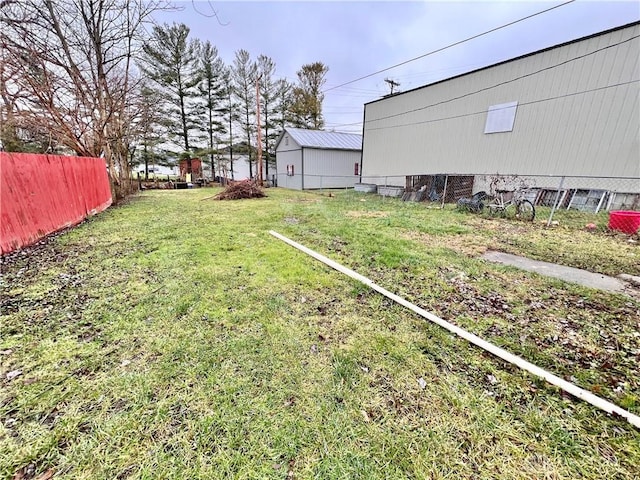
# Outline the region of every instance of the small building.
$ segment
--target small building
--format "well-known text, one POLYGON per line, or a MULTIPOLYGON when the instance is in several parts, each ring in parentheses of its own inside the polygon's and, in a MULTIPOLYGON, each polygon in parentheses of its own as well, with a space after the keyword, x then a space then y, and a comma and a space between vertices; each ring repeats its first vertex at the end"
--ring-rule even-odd
POLYGON ((179 160, 179 169, 181 178, 186 179, 188 174, 192 175, 188 181, 194 181, 197 179, 202 178, 202 163, 200 159, 194 158, 189 161, 185 159, 179 160), (191 171, 189 173, 189 166, 191 171))
POLYGON ((505 184, 504 189, 523 183, 537 190, 539 204, 553 202, 560 189, 565 208, 616 208, 634 206, 640 192, 640 40, 640 21, 551 47, 450 78, 370 102, 365 104, 362 181, 380 184, 389 182, 410 189, 425 188, 437 195, 435 184, 438 176, 448 183, 446 190, 447 200, 452 187, 460 185, 459 195, 490 189, 495 177, 514 180, 505 184))
POLYGON ((301 190, 308 189, 335 188, 345 188, 352 187, 359 181, 362 141, 362 135, 354 134, 294 128, 287 127, 280 136, 276 144, 276 163, 277 183, 279 187, 301 190))

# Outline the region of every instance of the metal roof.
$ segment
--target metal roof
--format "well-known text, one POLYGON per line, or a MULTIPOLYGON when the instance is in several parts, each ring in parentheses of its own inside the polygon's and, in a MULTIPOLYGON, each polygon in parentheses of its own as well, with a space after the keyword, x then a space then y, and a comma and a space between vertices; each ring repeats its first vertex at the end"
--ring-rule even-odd
POLYGON ((321 131, 286 127, 285 132, 289 134, 296 143, 303 147, 326 149, 362 150, 362 135, 345 133, 321 131))

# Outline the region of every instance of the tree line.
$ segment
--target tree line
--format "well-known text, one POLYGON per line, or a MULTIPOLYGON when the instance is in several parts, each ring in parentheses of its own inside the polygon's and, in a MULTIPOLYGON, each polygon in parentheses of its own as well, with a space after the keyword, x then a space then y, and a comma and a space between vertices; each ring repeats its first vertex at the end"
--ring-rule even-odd
POLYGON ((277 76, 274 59, 262 54, 253 59, 247 50, 237 50, 231 64, 226 65, 213 43, 190 37, 189 27, 183 24, 153 24, 153 13, 173 7, 163 0, 130 0, 126 2, 93 0, 0 0, 0 139, 4 150, 46 153, 68 153, 105 158, 115 197, 120 199, 132 191, 131 166, 140 163, 174 164, 180 159, 187 159, 187 171, 191 171, 191 158, 207 158, 214 176, 233 171, 233 155, 243 154, 249 157, 250 175, 255 175, 259 151, 267 169, 275 163, 275 143, 284 126, 320 129, 324 124, 322 113, 322 88, 329 68, 320 61, 301 66, 295 82, 277 76), (257 101, 260 105, 260 119, 256 118, 257 101), (261 136, 261 149, 255 144, 261 136))

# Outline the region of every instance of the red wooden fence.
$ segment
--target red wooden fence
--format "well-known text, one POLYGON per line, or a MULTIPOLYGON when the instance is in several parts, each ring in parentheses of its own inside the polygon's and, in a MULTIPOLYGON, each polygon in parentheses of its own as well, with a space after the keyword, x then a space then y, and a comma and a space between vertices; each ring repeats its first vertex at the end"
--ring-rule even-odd
POLYGON ((0 252, 5 253, 30 244, 53 232, 79 223, 87 217, 104 210, 111 205, 112 199, 105 161, 98 158, 0 152, 0 252))

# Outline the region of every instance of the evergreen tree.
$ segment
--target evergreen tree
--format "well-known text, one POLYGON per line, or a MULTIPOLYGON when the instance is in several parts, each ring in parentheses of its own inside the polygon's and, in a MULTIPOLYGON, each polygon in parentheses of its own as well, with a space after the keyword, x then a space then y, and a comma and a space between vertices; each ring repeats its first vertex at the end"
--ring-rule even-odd
POLYGON ((292 125, 291 116, 291 106, 293 102, 292 92, 293 90, 293 85, 284 78, 281 78, 276 81, 276 103, 275 107, 276 115, 276 124, 281 133, 287 125, 292 125))
POLYGON ((321 62, 313 62, 315 63, 305 65, 297 72, 298 80, 298 84, 293 89, 293 102, 291 106, 292 122, 295 127, 317 129, 321 129, 324 125, 324 119, 322 115, 322 103, 324 99, 324 95, 321 90, 322 87, 326 81, 325 77, 329 68, 321 62))
POLYGON ((242 49, 236 52, 235 57, 231 71, 231 75, 234 93, 239 105, 240 115, 240 125, 246 139, 248 151, 250 176, 253 177, 252 156, 251 138, 255 133, 255 106, 256 98, 255 85, 257 69, 256 63, 251 61, 249 52, 242 49))
POLYGON ((234 156, 234 144, 235 140, 234 131, 234 127, 239 119, 239 105, 236 100, 233 85, 231 81, 231 68, 225 67, 223 74, 223 81, 224 85, 223 94, 224 95, 223 106, 220 113, 223 115, 228 140, 227 145, 227 149, 229 153, 229 169, 231 173, 231 179, 234 179, 233 166, 234 156))
POLYGON ((226 127, 224 119, 226 92, 227 88, 225 74, 225 66, 218 54, 217 48, 207 41, 202 45, 201 54, 201 74, 202 80, 198 87, 201 103, 201 110, 202 122, 206 136, 206 148, 203 153, 208 154, 210 158, 212 177, 216 177, 215 158, 218 153, 218 136, 226 131, 226 127))
POLYGON ((140 88, 140 92, 137 106, 138 112, 138 116, 134 130, 137 136, 138 154, 134 156, 144 163, 145 180, 148 180, 149 164, 159 163, 160 156, 158 152, 158 146, 162 143, 163 139, 161 124, 157 109, 157 105, 161 100, 157 90, 151 88, 143 83, 140 88))
POLYGON ((154 26, 150 40, 143 45, 143 63, 141 67, 143 73, 157 85, 164 102, 165 125, 169 136, 183 151, 182 155, 187 158, 187 173, 191 173, 191 158, 195 147, 193 139, 194 131, 199 129, 195 98, 199 95, 197 87, 201 80, 201 69, 199 68, 200 42, 188 38, 190 31, 186 24, 174 24, 170 25, 154 26))
POLYGON ((275 155, 272 156, 274 146, 277 135, 275 129, 277 97, 277 83, 273 77, 275 70, 275 64, 271 58, 264 55, 259 55, 257 62, 259 81, 259 87, 261 107, 261 125, 264 130, 263 143, 263 155, 265 162, 265 179, 269 177, 269 165, 275 161, 275 155))

